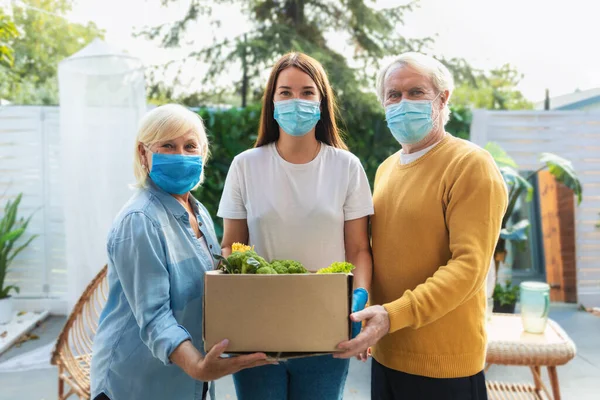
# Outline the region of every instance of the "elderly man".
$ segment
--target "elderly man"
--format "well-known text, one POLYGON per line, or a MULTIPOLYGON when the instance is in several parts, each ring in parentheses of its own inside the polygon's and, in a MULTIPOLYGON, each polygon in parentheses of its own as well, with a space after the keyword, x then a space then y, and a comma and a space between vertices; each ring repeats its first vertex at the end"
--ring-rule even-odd
POLYGON ((372 399, 487 399, 483 372, 486 348, 485 313, 486 308, 485 281, 507 203, 507 194, 504 182, 491 156, 473 143, 456 138, 445 132, 444 127, 449 118, 448 102, 453 88, 453 79, 447 68, 435 59, 416 53, 405 53, 382 70, 378 80, 378 95, 385 109, 388 127, 403 149, 388 158, 378 169, 374 189, 374 216, 372 222, 372 238, 374 265, 371 304, 376 304, 352 315, 353 322, 365 321, 362 333, 353 340, 339 344, 345 351, 337 357, 365 357, 367 348, 373 345, 372 380, 372 399))

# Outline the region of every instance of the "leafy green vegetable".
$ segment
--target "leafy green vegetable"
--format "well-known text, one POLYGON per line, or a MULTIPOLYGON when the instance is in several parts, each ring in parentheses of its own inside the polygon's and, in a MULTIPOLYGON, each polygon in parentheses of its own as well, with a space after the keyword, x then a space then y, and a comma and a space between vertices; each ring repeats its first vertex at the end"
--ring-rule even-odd
POLYGON ((343 273, 349 273, 356 268, 355 267, 355 266, 350 263, 346 262, 333 262, 329 267, 325 268, 323 268, 317 271, 317 274, 322 274, 343 273))

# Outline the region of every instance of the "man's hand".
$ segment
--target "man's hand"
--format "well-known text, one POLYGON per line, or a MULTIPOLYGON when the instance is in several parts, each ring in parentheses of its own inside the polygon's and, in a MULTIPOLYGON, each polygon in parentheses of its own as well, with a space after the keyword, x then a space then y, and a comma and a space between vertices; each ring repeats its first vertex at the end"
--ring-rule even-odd
POLYGON ((344 351, 334 354, 334 358, 349 358, 362 355, 364 356, 369 347, 373 346, 384 336, 389 332, 390 323, 388 314, 385 308, 379 305, 371 306, 359 312, 350 315, 352 322, 360 322, 365 321, 365 324, 360 334, 355 338, 349 341, 342 342, 337 347, 344 351))
POLYGON ((362 352, 356 356, 356 359, 364 363, 364 362, 368 361, 368 359, 371 355, 371 348, 369 347, 368 349, 362 352))
POLYGON ((205 357, 196 360, 190 369, 189 375, 193 378, 200 381, 207 382, 215 380, 227 375, 232 374, 244 369, 275 363, 266 361, 266 354, 262 353, 256 353, 252 354, 227 358, 221 358, 229 342, 225 340, 212 347, 205 357))

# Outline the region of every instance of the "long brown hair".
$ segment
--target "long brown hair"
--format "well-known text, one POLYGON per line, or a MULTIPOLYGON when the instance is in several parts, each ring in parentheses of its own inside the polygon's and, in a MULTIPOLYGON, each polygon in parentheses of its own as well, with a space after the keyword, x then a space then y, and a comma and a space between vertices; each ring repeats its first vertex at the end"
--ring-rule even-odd
POLYGON ((315 131, 316 139, 333 147, 348 150, 342 138, 336 122, 336 115, 338 111, 334 95, 325 70, 319 62, 311 57, 302 53, 292 52, 280 58, 273 67, 263 96, 261 116, 257 140, 254 147, 261 147, 277 141, 280 135, 279 126, 274 117, 274 105, 273 101, 278 77, 283 70, 292 67, 296 67, 311 77, 316 84, 321 96, 321 117, 316 126, 315 131))

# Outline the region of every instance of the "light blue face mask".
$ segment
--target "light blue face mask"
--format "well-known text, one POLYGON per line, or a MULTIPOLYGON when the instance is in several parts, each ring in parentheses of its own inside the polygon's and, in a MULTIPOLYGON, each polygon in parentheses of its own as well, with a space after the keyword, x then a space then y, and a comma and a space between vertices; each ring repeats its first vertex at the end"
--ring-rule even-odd
POLYGON ((152 167, 149 176, 156 185, 169 194, 175 194, 182 195, 188 192, 192 189, 199 183, 203 166, 202 157, 198 155, 186 155, 172 154, 152 153, 152 167))
POLYGON ((386 107, 385 111, 387 124, 395 139, 401 144, 414 144, 419 142, 425 138, 433 129, 434 125, 432 118, 432 104, 437 98, 433 100, 403 100, 399 103, 392 104, 386 107))
POLYGON ((292 99, 288 100, 274 102, 274 118, 282 129, 288 134, 294 136, 302 136, 306 134, 315 127, 320 119, 320 102, 300 99, 292 99))

